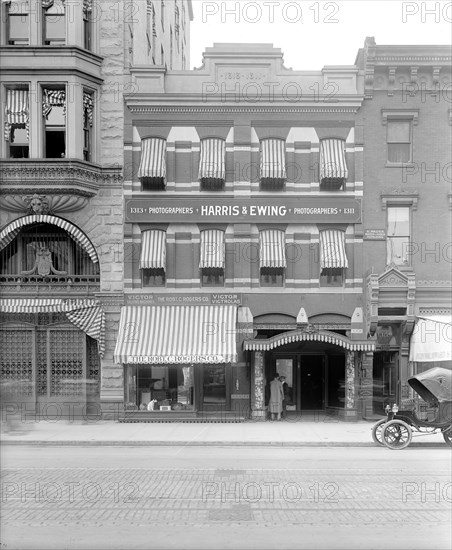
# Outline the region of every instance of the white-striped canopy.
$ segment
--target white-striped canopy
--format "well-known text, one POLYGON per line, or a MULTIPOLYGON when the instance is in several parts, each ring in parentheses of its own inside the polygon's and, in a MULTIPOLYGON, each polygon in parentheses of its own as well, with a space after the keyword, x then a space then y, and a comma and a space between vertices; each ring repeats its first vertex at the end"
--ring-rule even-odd
POLYGON ((114 361, 118 363, 175 364, 200 363, 209 364, 237 362, 236 337, 235 339, 237 310, 237 306, 124 306, 121 311, 118 337, 114 353, 114 361))
POLYGON ((343 348, 349 351, 371 351, 375 349, 375 343, 366 341, 355 341, 351 340, 345 336, 327 331, 309 332, 303 332, 299 330, 295 330, 280 334, 267 339, 252 339, 243 341, 243 349, 253 351, 268 351, 287 344, 294 342, 312 341, 329 343, 343 348))
POLYGON ((208 179, 214 179, 225 180, 225 154, 226 148, 224 140, 216 138, 209 138, 201 140, 201 148, 199 168, 199 180, 208 179))
POLYGON ((260 231, 260 268, 286 268, 285 240, 285 233, 282 231, 274 229, 269 229, 260 231))
POLYGON ((6 94, 5 116, 4 131, 5 140, 9 142, 11 128, 13 124, 24 124, 27 132, 27 137, 29 137, 29 94, 28 90, 15 90, 7 89, 6 94))
POLYGON ((345 234, 343 231, 335 229, 329 229, 320 232, 320 255, 321 269, 338 268, 348 268, 348 262, 345 249, 345 234))
POLYGON ((65 90, 43 89, 43 116, 47 118, 51 111, 53 107, 59 106, 63 106, 63 113, 65 116, 66 110, 66 94, 65 90))
POLYGON ((344 181, 348 178, 348 173, 345 156, 345 143, 342 139, 330 138, 328 139, 323 139, 320 144, 320 181, 325 180, 340 180, 344 181))
POLYGON ((142 232, 142 239, 140 261, 140 269, 166 269, 166 232, 159 230, 148 230, 142 232))
POLYGON ((261 141, 260 170, 260 178, 267 178, 279 180, 286 180, 285 145, 285 141, 280 139, 266 139, 261 141))
POLYGON ((94 247, 86 235, 78 228, 67 220, 52 215, 44 214, 35 214, 22 217, 15 220, 6 226, 0 233, 0 250, 4 249, 17 235, 20 231, 22 227, 36 223, 45 223, 54 225, 66 231, 88 254, 94 263, 98 263, 98 257, 94 247))
POLYGON ((162 179, 165 184, 166 177, 166 140, 159 138, 147 138, 142 140, 142 148, 140 164, 138 174, 138 178, 157 178, 162 179))
POLYGON ((83 0, 83 9, 84 13, 92 12, 93 4, 93 0, 83 0))
POLYGON ((53 299, 34 298, 30 299, 0 299, 0 312, 7 313, 65 313, 69 321, 88 335, 98 341, 98 347, 99 355, 103 356, 105 349, 105 316, 102 304, 98 300, 82 299, 53 299))
POLYGON ((225 255, 224 232, 220 230, 212 229, 201 231, 200 256, 199 268, 224 268, 225 262, 225 255))

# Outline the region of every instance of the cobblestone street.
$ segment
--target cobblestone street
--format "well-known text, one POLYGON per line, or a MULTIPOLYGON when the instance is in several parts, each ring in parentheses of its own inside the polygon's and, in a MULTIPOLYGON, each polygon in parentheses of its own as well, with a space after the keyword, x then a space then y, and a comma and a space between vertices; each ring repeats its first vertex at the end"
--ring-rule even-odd
MULTIPOLYGON (((128 548, 138 548, 143 529, 152 531, 148 547, 196 548, 199 531, 212 534, 211 547, 224 548, 234 539, 236 548, 253 547, 252 540, 233 538, 239 533, 259 531, 268 535, 259 547, 278 547, 276 534, 283 525, 287 536, 296 528, 307 547, 306 530, 328 537, 336 531, 338 536, 329 547, 342 547, 344 529, 348 528, 348 548, 353 547, 353 534, 369 528, 374 534, 383 529, 384 540, 378 537, 363 548, 414 548, 424 540, 424 548, 448 548, 450 544, 450 526, 452 492, 449 450, 417 450, 395 453, 381 449, 279 449, 210 449, 207 453, 202 449, 107 449, 63 449, 55 457, 55 449, 40 449, 39 467, 28 467, 26 458, 11 464, 12 454, 26 454, 26 448, 10 448, 3 463, 2 492, 2 545, 8 548, 40 548, 38 539, 32 535, 52 528, 57 541, 60 527, 63 545, 54 548, 89 547, 90 533, 116 533, 118 528, 126 528, 130 534, 128 548), (72 545, 67 537, 75 529, 79 529, 79 536, 72 545), (82 450, 85 455, 78 468, 73 465, 82 450), (399 534, 406 532, 410 540, 398 542, 399 534), (236 535, 221 539, 225 528, 236 535)), ((90 547, 121 548, 121 536, 90 547)), ((290 547, 288 542, 280 538, 279 548, 290 547)))

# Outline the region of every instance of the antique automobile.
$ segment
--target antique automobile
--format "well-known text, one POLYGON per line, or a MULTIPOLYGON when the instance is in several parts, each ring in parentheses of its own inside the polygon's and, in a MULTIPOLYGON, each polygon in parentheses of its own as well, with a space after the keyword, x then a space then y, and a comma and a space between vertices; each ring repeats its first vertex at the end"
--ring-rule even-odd
POLYGON ((424 402, 424 414, 419 413, 414 406, 407 410, 399 410, 398 404, 386 405, 387 418, 379 421, 372 427, 372 437, 377 444, 384 445, 391 449, 403 449, 410 444, 413 436, 428 435, 441 432, 447 445, 452 446, 452 371, 439 367, 435 367, 408 379, 408 383, 424 402))

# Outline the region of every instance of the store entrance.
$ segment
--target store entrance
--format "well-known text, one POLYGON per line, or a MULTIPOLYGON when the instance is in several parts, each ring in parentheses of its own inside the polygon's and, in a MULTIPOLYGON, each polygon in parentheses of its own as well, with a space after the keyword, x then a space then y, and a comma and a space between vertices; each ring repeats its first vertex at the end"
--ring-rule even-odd
POLYGON ((299 410, 319 410, 324 409, 324 392, 325 380, 324 357, 320 355, 315 355, 311 356, 300 356, 300 364, 298 380, 299 410))

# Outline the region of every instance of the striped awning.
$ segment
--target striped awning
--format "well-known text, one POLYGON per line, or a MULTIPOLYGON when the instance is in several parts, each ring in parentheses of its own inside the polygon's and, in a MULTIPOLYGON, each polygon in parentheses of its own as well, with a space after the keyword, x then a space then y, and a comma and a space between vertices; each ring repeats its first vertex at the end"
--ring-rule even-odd
POLYGON ((245 340, 242 348, 246 351, 268 351, 284 345, 296 342, 312 341, 329 343, 343 348, 349 351, 373 351, 375 348, 375 343, 366 341, 354 341, 344 336, 327 331, 309 332, 303 332, 299 330, 295 330, 277 335, 266 339, 255 339, 245 340))
POLYGON ((142 148, 140 164, 138 174, 138 178, 155 178, 165 183, 166 177, 166 142, 164 139, 156 138, 147 138, 142 140, 142 148))
POLYGON ((45 223, 54 225, 66 231, 88 254, 94 263, 98 263, 98 259, 96 251, 86 235, 78 228, 67 220, 52 215, 42 214, 35 214, 22 217, 15 220, 5 227, 0 233, 0 250, 4 249, 17 235, 20 231, 22 227, 36 223, 45 223))
POLYGON ((334 229, 320 231, 320 257, 321 269, 332 269, 348 268, 348 262, 345 249, 345 233, 342 231, 334 229))
POLYGON ((260 231, 260 268, 286 268, 285 240, 285 233, 279 230, 269 229, 260 231))
POLYGON ((92 93, 84 92, 83 95, 83 111, 89 126, 93 126, 93 116, 94 106, 93 95, 92 93))
POLYGON ((85 14, 89 12, 92 12, 93 6, 93 0, 83 0, 83 11, 85 14))
POLYGON ((285 147, 285 141, 278 139, 266 139, 261 141, 260 172, 260 179, 281 180, 286 180, 285 147))
POLYGON ((452 315, 434 315, 417 318, 415 326, 410 341, 410 346, 409 361, 418 362, 427 362, 452 361, 452 315))
POLYGON ((348 173, 345 156, 345 142, 340 139, 331 138, 322 140, 320 144, 320 181, 324 183, 338 183, 342 184, 348 177, 348 173))
POLYGON ((140 261, 139 269, 166 269, 166 232, 159 230, 148 230, 142 232, 142 239, 140 261))
POLYGON ((201 232, 200 255, 200 259, 199 268, 224 268, 225 262, 224 257, 225 253, 224 238, 224 231, 212 229, 210 230, 205 230, 201 232))
POLYGON ((63 115, 67 114, 66 113, 66 94, 65 90, 61 90, 43 89, 43 116, 47 118, 51 111, 53 107, 63 107, 63 115))
POLYGON ((225 180, 225 154, 226 148, 224 140, 215 138, 209 138, 201 140, 201 148, 199 168, 199 180, 213 179, 216 180, 225 180))
POLYGON ((44 299, 35 298, 31 299, 0 299, 0 312, 7 313, 65 313, 69 321, 89 336, 97 340, 99 354, 102 358, 105 350, 105 315, 102 304, 98 300, 80 299, 44 299))
POLYGON ((209 364, 237 362, 236 339, 236 328, 237 306, 124 306, 121 311, 118 337, 114 354, 114 362, 119 363, 170 364, 205 363, 209 364))
POLYGON ((9 142, 11 129, 13 124, 23 124, 27 132, 27 137, 29 137, 29 94, 28 90, 14 90, 8 89, 6 92, 5 119, 4 126, 4 132, 5 140, 9 142))

